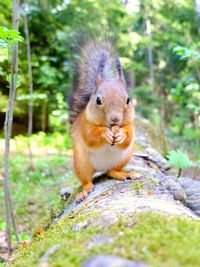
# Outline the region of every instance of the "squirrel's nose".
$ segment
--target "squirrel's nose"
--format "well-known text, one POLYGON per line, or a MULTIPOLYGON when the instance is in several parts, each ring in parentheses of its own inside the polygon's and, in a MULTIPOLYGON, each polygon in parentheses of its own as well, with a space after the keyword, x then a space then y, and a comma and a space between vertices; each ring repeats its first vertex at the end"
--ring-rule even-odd
POLYGON ((120 120, 119 116, 112 116, 110 119, 111 124, 113 124, 113 125, 118 123, 120 120))

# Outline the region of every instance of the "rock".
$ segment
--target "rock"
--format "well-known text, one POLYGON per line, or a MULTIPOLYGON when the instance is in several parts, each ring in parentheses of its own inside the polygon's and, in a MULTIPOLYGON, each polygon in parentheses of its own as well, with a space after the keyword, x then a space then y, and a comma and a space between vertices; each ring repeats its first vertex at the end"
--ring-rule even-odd
POLYGON ((134 156, 139 157, 141 157, 145 159, 148 159, 149 157, 148 153, 143 152, 139 151, 134 151, 134 156))
POLYGON ((196 194, 189 196, 186 201, 185 204, 186 205, 191 209, 197 214, 200 215, 200 193, 196 193, 196 194))
POLYGON ((80 231, 78 230, 83 229, 87 227, 88 223, 87 221, 82 221, 84 222, 80 222, 73 225, 72 228, 73 231, 80 231))
POLYGON ((72 188, 68 187, 64 188, 63 187, 60 191, 60 193, 61 199, 66 200, 69 198, 73 190, 72 188))
POLYGON ((200 215, 200 181, 196 181, 190 178, 185 177, 181 177, 181 178, 177 180, 179 184, 183 186, 186 196, 186 198, 185 205, 195 212, 196 214, 200 215))
POLYGON ((167 160, 154 149, 151 147, 149 147, 145 149, 149 156, 149 158, 151 161, 156 163, 160 168, 165 169, 168 167, 168 163, 167 160))
POLYGON ((166 180, 171 179, 175 181, 177 181, 177 177, 172 175, 166 175, 161 178, 162 181, 166 180))
POLYGON ((186 186, 184 188, 185 191, 187 196, 192 195, 198 193, 200 193, 200 183, 199 181, 195 181, 191 179, 190 184, 189 184, 186 186))
POLYGON ((200 193, 200 185, 192 184, 194 185, 192 185, 185 189, 186 194, 188 197, 196 194, 200 193))
POLYGON ((57 244, 49 248, 39 260, 39 267, 50 267, 49 260, 50 255, 52 254, 60 248, 60 244, 57 244))
POLYGON ((96 245, 99 246, 106 244, 109 244, 113 242, 113 238, 109 236, 94 236, 91 242, 89 242, 87 248, 90 249, 94 246, 96 245))
POLYGON ((173 176, 172 177, 170 176, 166 176, 165 178, 161 180, 161 184, 165 186, 165 187, 173 196, 175 200, 178 200, 184 203, 186 200, 186 194, 181 185, 175 180, 173 176))
POLYGON ((118 221, 118 217, 116 213, 108 211, 104 211, 100 214, 102 215, 96 219, 92 224, 94 226, 100 226, 102 228, 106 228, 113 224, 114 224, 118 221))
POLYGON ((147 265, 145 264, 133 261, 120 257, 108 255, 99 255, 93 256, 90 258, 84 263, 83 263, 82 267, 147 267, 147 265))
POLYGON ((182 186, 184 190, 188 188, 190 186, 193 181, 191 178, 183 177, 179 177, 181 178, 178 178, 177 182, 182 186))

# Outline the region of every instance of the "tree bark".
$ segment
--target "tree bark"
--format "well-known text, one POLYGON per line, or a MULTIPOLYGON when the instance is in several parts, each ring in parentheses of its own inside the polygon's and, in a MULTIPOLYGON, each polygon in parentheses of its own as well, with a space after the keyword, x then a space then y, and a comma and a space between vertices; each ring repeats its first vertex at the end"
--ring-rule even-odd
POLYGON ((29 33, 28 22, 28 18, 27 14, 28 10, 28 5, 27 0, 25 0, 24 3, 24 28, 26 39, 27 55, 28 65, 29 83, 29 97, 30 95, 29 103, 28 122, 28 133, 29 139, 28 144, 29 154, 31 169, 34 169, 33 157, 31 145, 31 138, 33 126, 33 87, 32 70, 31 51, 29 33))
POLYGON ((149 35, 150 43, 147 48, 148 57, 149 73, 150 84, 151 92, 154 93, 154 74, 153 57, 153 53, 151 41, 152 37, 151 30, 151 23, 149 19, 147 19, 146 22, 146 33, 148 37, 149 35))
POLYGON ((198 26, 198 31, 200 34, 200 0, 194 0, 195 9, 196 15, 198 26))
MULTIPOLYGON (((7 108, 5 122, 4 126, 5 140, 5 151, 4 162, 5 168, 4 191, 5 209, 6 225, 6 229, 7 239, 9 250, 10 252, 11 250, 11 222, 12 222, 14 229, 17 241, 19 242, 18 234, 17 233, 13 210, 12 208, 12 204, 10 192, 10 188, 9 165, 10 144, 10 140, 12 131, 13 115, 14 105, 14 101, 16 93, 16 86, 18 70, 18 43, 15 43, 12 50, 11 78, 9 96, 9 100, 7 108)), ((13 22, 14 30, 18 31, 19 19, 19 0, 13 0, 13 22)))

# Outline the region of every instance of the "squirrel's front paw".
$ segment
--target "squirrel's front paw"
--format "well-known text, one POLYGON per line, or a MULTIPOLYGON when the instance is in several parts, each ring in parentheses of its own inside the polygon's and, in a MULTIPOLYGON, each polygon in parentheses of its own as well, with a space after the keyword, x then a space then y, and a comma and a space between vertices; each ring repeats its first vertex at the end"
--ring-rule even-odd
POLYGON ((110 129, 109 128, 105 128, 105 129, 102 134, 102 138, 104 139, 106 143, 111 144, 113 144, 114 139, 114 135, 110 129))
POLYGON ((114 135, 114 144, 122 144, 126 138, 126 134, 124 130, 120 128, 118 132, 114 135))

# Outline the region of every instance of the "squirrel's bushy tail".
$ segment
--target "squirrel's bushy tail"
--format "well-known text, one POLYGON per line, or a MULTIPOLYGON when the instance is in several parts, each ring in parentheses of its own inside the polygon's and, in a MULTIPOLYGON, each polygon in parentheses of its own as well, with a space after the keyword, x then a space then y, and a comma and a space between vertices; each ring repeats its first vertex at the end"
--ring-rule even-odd
POLYGON ((116 75, 116 61, 118 58, 114 50, 114 43, 111 41, 99 41, 94 39, 90 39, 80 46, 80 59, 79 61, 77 75, 74 88, 73 88, 69 102, 69 122, 72 124, 77 117, 85 108, 90 99, 91 95, 95 93, 97 89, 97 81, 100 71, 102 72, 101 74, 104 80, 108 80, 112 78, 116 75), (102 64, 104 66, 101 68, 102 64))

